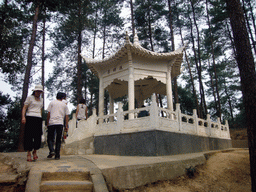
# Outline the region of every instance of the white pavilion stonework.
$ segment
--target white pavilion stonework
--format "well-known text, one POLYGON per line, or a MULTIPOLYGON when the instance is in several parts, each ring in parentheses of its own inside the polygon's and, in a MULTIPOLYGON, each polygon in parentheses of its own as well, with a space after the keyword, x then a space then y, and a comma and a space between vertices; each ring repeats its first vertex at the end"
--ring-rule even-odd
MULTIPOLYGON (((119 97, 126 95, 128 96, 129 106, 129 110, 133 110, 135 107, 135 97, 139 104, 139 108, 144 103, 143 101, 148 98, 154 93, 163 95, 167 95, 167 103, 168 109, 173 110, 172 89, 171 79, 179 75, 181 64, 183 60, 183 51, 185 46, 173 52, 167 53, 158 53, 150 51, 142 47, 139 43, 138 36, 135 35, 133 45, 129 40, 128 34, 126 36, 126 42, 115 54, 103 60, 95 60, 89 59, 83 56, 84 59, 89 68, 98 76, 100 82, 99 91, 99 116, 103 116, 104 106, 104 89, 108 90, 110 98, 110 113, 113 113, 113 100, 119 97)), ((130 114, 128 118, 132 119, 134 115, 130 114)))
POLYGON ((95 108, 92 115, 86 120, 80 120, 76 129, 76 121, 75 116, 69 123, 69 136, 66 140, 64 150, 66 154, 104 154, 111 155, 144 156, 173 155, 185 153, 191 153, 232 148, 228 122, 221 124, 219 117, 215 123, 211 119, 209 114, 205 120, 198 117, 196 109, 193 110, 193 115, 181 114, 180 105, 176 103, 175 112, 173 108, 171 79, 179 75, 185 47, 169 53, 157 53, 147 50, 140 45, 137 35, 134 38, 134 44, 129 41, 128 35, 126 35, 126 40, 123 46, 114 54, 109 57, 102 60, 89 59, 83 56, 84 60, 93 73, 99 77, 99 111, 97 116, 95 108), (114 99, 125 95, 128 95, 128 110, 123 112, 123 103, 118 103, 118 111, 114 113, 114 99), (160 108, 157 103, 156 94, 167 95, 167 108, 160 108), (109 93, 109 114, 104 115, 104 92, 106 89, 109 93), (151 105, 141 108, 145 99, 151 97, 151 105), (149 116, 139 117, 139 113, 145 110, 149 112, 149 116), (135 99, 140 104, 135 108, 135 99))

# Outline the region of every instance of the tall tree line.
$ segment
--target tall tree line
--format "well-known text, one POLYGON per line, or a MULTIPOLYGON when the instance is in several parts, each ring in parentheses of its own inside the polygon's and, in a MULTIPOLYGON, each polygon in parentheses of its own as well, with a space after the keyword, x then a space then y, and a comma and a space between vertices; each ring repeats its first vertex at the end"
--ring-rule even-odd
MULTIPOLYGON (((70 2, 64 5, 60 4, 52 17, 51 22, 56 25, 53 30, 49 32, 53 45, 50 59, 54 65, 54 70, 50 77, 47 81, 46 86, 53 95, 57 90, 62 89, 69 93, 73 103, 75 104, 83 97, 88 97, 87 100, 90 104, 93 94, 88 92, 90 71, 82 60, 80 54, 84 49, 86 54, 94 58, 104 58, 108 55, 114 52, 116 46, 121 44, 124 33, 124 24, 130 24, 138 33, 142 46, 150 50, 160 52, 167 52, 174 49, 174 33, 176 42, 189 42, 186 52, 186 59, 185 70, 181 78, 187 82, 183 88, 188 89, 193 93, 192 100, 194 100, 192 107, 197 108, 199 117, 204 118, 207 113, 227 119, 234 119, 240 105, 236 106, 234 102, 240 98, 232 96, 234 92, 240 92, 238 73, 237 67, 232 72, 230 67, 225 67, 225 63, 229 66, 236 66, 235 59, 225 53, 232 51, 235 52, 230 31, 230 26, 226 11, 223 9, 224 1, 183 1, 179 0, 173 1, 141 1, 137 0, 128 2, 133 15, 129 18, 121 18, 120 15, 123 1, 110 2, 97 0, 99 1, 88 1, 70 2), (220 76, 230 74, 224 78, 220 76), (231 87, 232 92, 228 93, 231 87), (232 84, 228 82, 236 82, 232 84)), ((246 11, 254 5, 245 2, 246 11)), ((174 92, 176 103, 178 93, 176 88, 174 92)), ((252 20, 248 20, 248 23, 253 30, 252 20)), ((252 11, 249 18, 253 18, 252 11)))
MULTIPOLYGON (((47 89, 54 95, 57 91, 62 90, 68 93, 72 103, 76 105, 81 98, 86 98, 89 108, 97 107, 98 87, 98 80, 88 68, 81 58, 81 53, 93 58, 103 59, 114 52, 124 41, 126 26, 130 27, 129 34, 138 34, 142 46, 152 51, 159 52, 168 52, 187 43, 183 65, 186 69, 174 84, 174 90, 175 102, 180 102, 182 111, 191 115, 195 107, 200 118, 205 118, 209 112, 214 118, 228 119, 231 126, 244 125, 239 117, 252 110, 251 114, 255 114, 251 108, 248 95, 254 95, 247 89, 248 83, 255 80, 255 57, 256 51, 255 47, 256 33, 255 14, 256 2, 249 0, 234 0, 230 1, 218 0, 168 0, 164 1, 154 0, 117 0, 113 1, 107 0, 80 0, 76 1, 42 0, 28 0, 24 1, 18 0, 4 0, 0 6, 1 15, 0 22, 0 58, 0 69, 4 76, 4 80, 12 85, 15 90, 21 92, 21 107, 28 93, 29 86, 34 82, 33 75, 36 71, 36 64, 43 62, 47 59, 53 66, 53 70, 46 82, 47 89), (246 57, 240 55, 243 50, 239 49, 238 41, 242 41, 237 34, 242 31, 246 31, 248 35, 244 33, 247 41, 243 46, 244 50, 251 49, 250 61, 242 61, 246 57), (45 37, 49 38, 52 44, 50 54, 44 54, 44 48, 45 37), (238 10, 242 24, 239 29, 235 24, 233 11, 238 10), (247 67, 240 64, 250 62, 249 71, 245 70, 247 67), (122 13, 130 11, 130 16, 123 18, 122 13), (240 5, 238 9, 232 5, 240 5), (250 81, 246 80, 250 73, 250 81), (52 25, 51 29, 46 27, 52 25)), ((251 135, 249 146, 254 149, 255 135, 251 123, 247 132, 251 135)), ((248 123, 251 116, 247 114, 248 123)), ((20 137, 22 139, 22 127, 20 137)), ((252 157, 251 162, 256 161, 252 157)))
MULTIPOLYGON (((123 41, 125 30, 123 25, 130 25, 138 34, 142 46, 150 50, 158 52, 168 52, 176 47, 188 42, 184 64, 185 70, 178 82, 186 82, 183 88, 188 89, 193 93, 192 99, 200 117, 204 118, 207 113, 223 118, 234 119, 240 109, 233 101, 239 100, 240 90, 237 64, 234 55, 229 53, 236 53, 229 19, 225 8, 225 1, 221 0, 217 1, 207 0, 194 1, 190 0, 163 1, 151 0, 143 1, 137 0, 128 2, 119 0, 113 1, 100 0, 90 1, 83 0, 75 2, 69 0, 64 4, 56 0, 51 3, 36 1, 17 1, 11 4, 7 0, 0 6, 3 11, 1 22, 1 42, 1 58, 1 63, 1 72, 6 74, 6 78, 10 83, 15 80, 20 81, 20 76, 10 74, 27 71, 22 79, 26 82, 23 87, 23 100, 26 96, 28 84, 31 79, 30 71, 34 70, 33 63, 41 61, 36 57, 40 51, 39 39, 44 39, 40 30, 43 23, 43 10, 47 10, 47 22, 55 26, 50 30, 46 29, 46 33, 53 44, 51 54, 46 56, 53 65, 53 71, 46 83, 47 89, 54 95, 59 88, 69 93, 75 105, 83 96, 89 103, 91 98, 89 78, 92 74, 80 57, 82 52, 92 58, 104 58, 108 55, 113 53, 123 41), (4 24, 13 17, 17 22, 30 24, 33 33, 29 34, 29 28, 16 24, 15 29, 22 31, 14 33, 15 37, 5 32, 13 26, 4 24), (122 9, 126 4, 126 9, 131 9, 132 16, 125 18, 121 18, 122 9), (11 42, 11 38, 20 39, 26 46, 15 45, 11 42), (32 50, 32 45, 36 45, 36 54, 32 50), (4 34, 8 34, 9 41, 4 38, 4 34), (15 57, 9 56, 18 50, 15 57), (8 63, 12 63, 12 68, 8 67, 8 63), (8 54, 7 49, 14 52, 8 54), (2 47, 6 45, 16 47, 2 47), (23 65, 26 59, 28 64, 23 65), (21 5, 22 9, 17 8, 21 5)), ((248 1, 242 1, 243 8, 246 21, 246 26, 249 32, 251 46, 254 51, 255 28, 254 13, 255 3, 248 1)))

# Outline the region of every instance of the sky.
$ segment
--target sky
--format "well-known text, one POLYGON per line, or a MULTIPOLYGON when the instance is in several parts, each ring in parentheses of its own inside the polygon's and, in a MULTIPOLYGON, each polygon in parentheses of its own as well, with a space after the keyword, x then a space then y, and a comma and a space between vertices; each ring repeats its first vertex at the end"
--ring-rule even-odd
POLYGON ((3 74, 0 74, 0 91, 4 93, 2 94, 9 94, 12 98, 16 96, 16 93, 11 90, 11 86, 3 81, 3 74))

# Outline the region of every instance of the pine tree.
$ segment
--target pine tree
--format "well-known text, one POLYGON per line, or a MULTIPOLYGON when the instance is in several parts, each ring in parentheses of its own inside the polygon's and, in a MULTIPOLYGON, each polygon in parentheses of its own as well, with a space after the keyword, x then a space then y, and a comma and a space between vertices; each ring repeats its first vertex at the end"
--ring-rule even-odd
POLYGON ((250 165, 251 177, 252 191, 256 191, 256 166, 255 168, 256 160, 256 131, 255 126, 256 128, 256 123, 254 119, 256 112, 256 86, 255 65, 253 56, 250 44, 249 36, 247 30, 243 11, 239 0, 226 0, 228 10, 231 24, 233 33, 236 50, 236 58, 240 72, 243 98, 247 120, 247 128, 249 148, 250 158, 250 165))
POLYGON ((18 142, 20 122, 21 121, 20 110, 20 99, 16 97, 15 101, 12 101, 9 95, 5 95, 0 92, 0 104, 1 108, 0 113, 0 139, 1 137, 0 144, 0 150, 1 152, 5 152, 16 151, 18 142), (5 111, 1 110, 3 109, 7 110, 5 111))
POLYGON ((170 49, 166 40, 168 39, 167 36, 167 32, 165 28, 159 23, 164 23, 164 19, 168 12, 165 8, 165 5, 163 1, 159 0, 136 0, 134 5, 135 7, 135 26, 138 32, 138 35, 143 47, 152 51, 161 52, 168 52, 170 49))
POLYGON ((24 61, 25 59, 26 45, 28 33, 28 29, 26 27, 26 16, 18 7, 14 2, 10 3, 6 0, 0 6, 0 70, 5 76, 6 81, 12 85, 17 85, 18 75, 23 73, 25 68, 24 61))
POLYGON ((51 35, 54 40, 54 44, 52 58, 55 62, 54 72, 50 77, 46 83, 47 87, 50 91, 52 83, 56 85, 59 89, 63 89, 67 92, 73 90, 73 96, 75 97, 74 104, 77 104, 81 98, 85 98, 86 94, 86 88, 84 89, 82 79, 83 73, 87 73, 83 69, 83 64, 81 56, 82 49, 85 45, 85 42, 88 42, 89 37, 84 35, 92 29, 92 22, 90 18, 93 9, 92 6, 91 1, 85 0, 81 0, 79 1, 68 1, 60 5, 60 7, 58 10, 61 16, 55 21, 59 23, 58 24, 51 35), (63 76, 59 80, 59 82, 55 81, 56 76, 63 76), (65 64, 64 60, 69 61, 69 65, 65 64), (76 86, 74 90, 70 85, 76 86), (74 79, 77 82, 73 82, 74 79), (83 94, 82 89, 84 92, 83 94))
POLYGON ((101 2, 100 0, 99 17, 99 25, 98 30, 100 33, 99 37, 102 41, 102 59, 104 59, 107 55, 111 55, 113 51, 116 48, 111 47, 114 46, 118 47, 118 44, 114 42, 117 41, 117 43, 121 36, 122 38, 124 33, 124 31, 121 35, 120 32, 123 26, 123 21, 120 16, 121 10, 120 4, 121 0, 102 0, 101 2), (108 44, 109 41, 109 46, 108 44))

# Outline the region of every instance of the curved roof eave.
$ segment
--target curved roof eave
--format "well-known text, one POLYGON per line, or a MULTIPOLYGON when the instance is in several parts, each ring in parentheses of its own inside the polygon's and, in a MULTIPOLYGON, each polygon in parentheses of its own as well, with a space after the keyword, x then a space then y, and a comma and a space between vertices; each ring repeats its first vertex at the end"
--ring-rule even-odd
POLYGON ((179 66, 181 64, 183 56, 183 52, 186 46, 186 45, 181 47, 178 49, 172 52, 164 53, 159 53, 148 50, 144 48, 139 44, 137 34, 135 37, 133 45, 129 40, 128 36, 127 34, 126 39, 126 40, 123 46, 115 53, 106 58, 100 60, 96 59, 91 59, 81 55, 82 57, 85 61, 88 66, 92 71, 94 73, 98 76, 97 67, 105 66, 121 59, 128 54, 128 45, 130 48, 132 53, 145 57, 152 59, 165 60, 172 60, 176 58, 174 65, 179 66))

